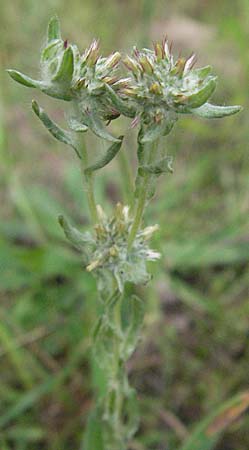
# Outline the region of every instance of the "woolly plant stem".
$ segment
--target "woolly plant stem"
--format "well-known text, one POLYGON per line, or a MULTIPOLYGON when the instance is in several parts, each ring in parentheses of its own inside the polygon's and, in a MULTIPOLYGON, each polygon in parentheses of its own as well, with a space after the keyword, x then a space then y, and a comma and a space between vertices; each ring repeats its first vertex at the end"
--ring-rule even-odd
POLYGON ((82 137, 80 144, 81 165, 81 172, 83 180, 83 184, 86 191, 87 198, 88 202, 88 205, 92 221, 94 224, 97 223, 98 219, 97 209, 94 192, 94 183, 93 174, 91 173, 85 173, 85 169, 88 165, 88 154, 85 142, 83 138, 82 137))
MULTIPOLYGON (((146 205, 147 198, 147 194, 151 178, 151 174, 148 173, 144 176, 141 184, 140 185, 134 218, 129 237, 128 242, 128 249, 130 250, 137 233, 139 230, 143 216, 146 205)), ((146 152, 148 153, 147 163, 150 164, 155 159, 158 150, 159 140, 157 139, 152 143, 150 151, 146 152)))

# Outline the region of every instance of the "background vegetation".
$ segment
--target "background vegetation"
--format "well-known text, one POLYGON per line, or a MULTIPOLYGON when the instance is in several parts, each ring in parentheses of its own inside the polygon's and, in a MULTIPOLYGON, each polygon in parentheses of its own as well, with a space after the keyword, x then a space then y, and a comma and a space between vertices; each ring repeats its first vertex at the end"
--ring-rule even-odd
MULTIPOLYGON (((156 450, 175 449, 197 422, 231 395, 248 388, 249 356, 249 303, 248 299, 249 261, 249 162, 248 143, 249 7, 248 0, 177 0, 173 2, 160 0, 45 0, 15 0, 1 4, 1 67, 16 68, 33 75, 37 73, 40 46, 49 17, 56 12, 61 19, 65 37, 78 43, 83 50, 95 35, 101 39, 103 53, 118 48, 128 52, 134 43, 148 45, 166 33, 174 42, 175 52, 190 53, 193 49, 198 55, 198 64, 213 64, 220 81, 213 101, 220 104, 243 104, 244 112, 234 117, 214 122, 184 118, 176 126, 168 142, 169 154, 175 155, 174 174, 162 179, 157 195, 149 209, 149 222, 162 224, 154 244, 163 254, 162 261, 151 266, 155 280, 142 292, 148 302, 143 341, 128 366, 132 382, 139 391, 142 420, 138 435, 131 448, 135 450, 156 450)), ((67 243, 57 223, 57 214, 64 213, 84 228, 88 220, 85 200, 75 156, 49 136, 31 112, 31 98, 36 98, 56 119, 62 119, 59 105, 36 92, 17 86, 1 69, 0 152, 0 365, 0 450, 75 450, 81 447, 85 422, 90 410, 95 383, 101 383, 97 368, 93 369, 94 383, 91 383, 89 335, 94 323, 97 305, 93 278, 83 271, 78 256, 67 243)), ((107 194, 109 207, 119 199, 122 187, 116 167, 123 162, 117 161, 97 179, 98 200, 105 204, 107 194)), ((245 450, 249 448, 249 417, 245 416, 230 428, 218 445, 217 450, 245 450)), ((133 137, 126 123, 117 121, 116 128, 127 128, 126 150, 134 163, 133 137)), ((100 151, 98 140, 94 138, 90 143, 93 152, 100 151)))

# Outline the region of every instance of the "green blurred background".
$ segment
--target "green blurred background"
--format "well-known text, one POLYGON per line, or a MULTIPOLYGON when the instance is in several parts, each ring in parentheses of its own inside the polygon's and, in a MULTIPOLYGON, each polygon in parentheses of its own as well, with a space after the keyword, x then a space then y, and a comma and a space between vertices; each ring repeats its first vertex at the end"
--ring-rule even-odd
MULTIPOLYGON (((103 53, 117 49, 127 52, 134 45, 147 45, 166 34, 174 43, 175 54, 189 55, 192 50, 198 55, 198 65, 212 64, 220 82, 212 101, 221 104, 242 104, 245 110, 237 116, 218 121, 209 121, 186 118, 179 121, 168 141, 168 152, 175 157, 174 175, 161 177, 159 189, 148 210, 146 222, 162 224, 153 246, 163 253, 161 261, 151 266, 153 281, 141 294, 146 298, 147 310, 143 341, 128 366, 132 384, 138 389, 142 420, 138 435, 131 445, 131 450, 156 450, 175 449, 194 426, 214 408, 232 395, 248 388, 249 358, 249 304, 248 300, 249 274, 249 155, 248 151, 249 89, 249 0, 177 0, 173 1, 151 0, 15 0, 1 2, 1 29, 0 52, 1 63, 0 148, 0 368, 0 450, 75 450, 81 448, 85 423, 90 410, 96 382, 101 384, 100 374, 95 368, 91 382, 89 334, 95 322, 97 306, 94 279, 83 271, 79 257, 66 242, 57 223, 58 213, 64 213, 84 229, 88 223, 88 213, 77 162, 73 153, 48 135, 31 112, 31 99, 35 98, 59 121, 63 118, 60 103, 18 85, 8 78, 4 68, 15 68, 34 76, 38 73, 39 53, 49 17, 56 12, 60 17, 64 37, 76 42, 82 51, 94 37, 100 37, 103 53)), ((117 161, 97 175, 97 200, 110 209, 122 194, 117 161)), ((217 450, 247 450, 249 446, 249 417, 245 416, 230 428, 218 445, 217 450)), ((127 133, 126 150, 131 161, 135 163, 134 133, 126 122, 118 121, 115 127, 127 133)), ((93 138, 91 145, 93 152, 98 151, 99 141, 93 138)))

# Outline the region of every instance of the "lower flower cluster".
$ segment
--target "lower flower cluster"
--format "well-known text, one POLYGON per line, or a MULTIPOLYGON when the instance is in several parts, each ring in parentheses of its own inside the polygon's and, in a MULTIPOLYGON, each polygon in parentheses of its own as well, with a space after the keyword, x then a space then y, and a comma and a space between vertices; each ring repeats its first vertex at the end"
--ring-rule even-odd
POLYGON ((99 223, 95 225, 93 233, 82 233, 70 226, 64 218, 60 217, 59 221, 67 237, 75 247, 79 249, 83 255, 87 271, 92 272, 98 277, 104 276, 104 272, 109 272, 116 280, 120 291, 123 292, 125 282, 130 282, 136 284, 144 284, 150 280, 150 276, 147 270, 146 265, 147 261, 154 261, 160 258, 160 254, 149 247, 149 242, 154 232, 158 230, 158 225, 150 226, 139 230, 133 242, 131 249, 128 249, 128 240, 132 225, 132 218, 129 213, 129 207, 118 203, 112 217, 108 218, 100 206, 98 206, 98 211, 99 223))

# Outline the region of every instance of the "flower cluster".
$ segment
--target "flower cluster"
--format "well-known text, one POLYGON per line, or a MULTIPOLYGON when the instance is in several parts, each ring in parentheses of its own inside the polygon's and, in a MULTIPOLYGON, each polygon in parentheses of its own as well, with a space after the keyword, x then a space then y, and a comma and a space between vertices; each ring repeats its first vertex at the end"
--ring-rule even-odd
POLYGON ((192 113, 201 117, 212 118, 222 117, 234 114, 240 110, 239 106, 226 107, 210 105, 208 101, 216 86, 216 77, 212 75, 210 66, 198 69, 193 69, 195 59, 194 55, 186 59, 181 57, 174 61, 171 51, 166 40, 161 43, 154 43, 154 50, 134 48, 132 55, 124 57, 123 62, 129 73, 124 76, 117 71, 120 66, 121 54, 117 51, 107 57, 100 56, 99 43, 96 39, 81 55, 76 45, 70 44, 62 39, 58 20, 55 16, 49 23, 46 43, 41 55, 41 80, 35 80, 15 70, 9 70, 10 76, 16 81, 28 87, 36 88, 53 97, 72 102, 73 106, 71 115, 68 121, 69 128, 77 132, 90 130, 100 137, 112 141, 118 141, 106 129, 104 122, 108 122, 116 118, 121 114, 136 119, 134 123, 141 122, 141 127, 148 127, 148 137, 144 136, 144 140, 152 140, 162 135, 168 134, 177 119, 179 113, 192 113))
POLYGON ((75 247, 82 252, 87 271, 92 272, 99 276, 101 272, 106 271, 115 276, 120 292, 122 292, 124 287, 125 282, 131 282, 137 284, 146 283, 150 278, 146 268, 146 262, 155 260, 160 258, 160 254, 149 248, 149 242, 154 232, 158 230, 157 225, 147 227, 138 231, 134 240, 132 248, 128 252, 128 246, 127 244, 133 220, 129 213, 129 206, 123 206, 119 203, 116 207, 112 217, 108 218, 99 205, 98 212, 99 222, 95 226, 94 234, 86 233, 81 233, 69 225, 65 218, 60 217, 60 223, 67 237, 75 247))
POLYGON ((165 39, 163 42, 154 44, 154 50, 144 49, 140 51, 135 47, 132 56, 128 56, 124 59, 124 63, 130 72, 131 76, 127 79, 128 87, 122 92, 133 99, 137 113, 140 115, 145 123, 165 123, 165 131, 167 134, 167 126, 169 121, 176 119, 176 113, 181 113, 192 112, 193 109, 201 107, 211 96, 216 86, 216 77, 211 74, 211 67, 209 66, 199 69, 192 69, 195 62, 195 54, 186 59, 180 56, 175 62, 167 41, 165 39))

